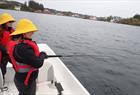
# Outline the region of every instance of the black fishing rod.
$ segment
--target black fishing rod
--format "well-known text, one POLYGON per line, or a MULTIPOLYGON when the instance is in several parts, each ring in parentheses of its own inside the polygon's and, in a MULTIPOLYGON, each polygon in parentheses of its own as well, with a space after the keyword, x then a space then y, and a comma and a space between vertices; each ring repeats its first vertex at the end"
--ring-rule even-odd
POLYGON ((89 57, 102 58, 109 58, 111 56, 107 56, 97 55, 47 55, 47 58, 51 58, 60 57, 89 57))

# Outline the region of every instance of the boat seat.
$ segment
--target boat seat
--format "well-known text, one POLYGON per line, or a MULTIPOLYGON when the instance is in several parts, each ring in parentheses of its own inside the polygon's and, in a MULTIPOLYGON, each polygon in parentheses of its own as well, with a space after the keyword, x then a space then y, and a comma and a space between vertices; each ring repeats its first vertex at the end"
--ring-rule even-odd
POLYGON ((38 83, 43 82, 50 81, 54 81, 54 69, 52 65, 49 61, 45 60, 43 65, 39 70, 39 72, 37 80, 38 83))

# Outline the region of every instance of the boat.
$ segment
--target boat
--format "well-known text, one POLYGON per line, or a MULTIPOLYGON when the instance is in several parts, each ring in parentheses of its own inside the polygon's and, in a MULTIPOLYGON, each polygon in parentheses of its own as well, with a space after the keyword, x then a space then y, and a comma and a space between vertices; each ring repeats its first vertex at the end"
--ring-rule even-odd
MULTIPOLYGON (((90 95, 90 94, 79 81, 72 73, 64 64, 60 59, 60 58, 56 57, 58 58, 49 58, 44 60, 44 64, 43 65, 39 70, 39 74, 37 80, 37 86, 36 95, 90 95)), ((18 95, 18 92, 16 86, 15 88, 14 80, 14 76, 15 72, 11 64, 12 63, 8 63, 7 68, 7 72, 5 76, 5 85, 3 85, 3 77, 0 69, 0 95, 18 95)), ((44 51, 45 52, 49 55, 56 55, 52 49, 46 44, 38 44, 39 48, 40 51, 44 51)))

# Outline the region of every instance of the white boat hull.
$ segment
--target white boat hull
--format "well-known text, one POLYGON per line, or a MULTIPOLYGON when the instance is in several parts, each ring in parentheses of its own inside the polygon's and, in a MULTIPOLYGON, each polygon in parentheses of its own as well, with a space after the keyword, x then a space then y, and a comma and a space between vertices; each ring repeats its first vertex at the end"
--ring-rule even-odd
MULTIPOLYGON (((43 65, 40 69, 39 74, 37 80, 37 88, 36 95, 59 95, 58 90, 55 85, 55 83, 60 83, 63 89, 64 90, 60 93, 63 95, 90 95, 89 93, 76 78, 64 64, 59 58, 50 58, 45 60, 43 65)), ((6 84, 9 90, 1 92, 0 95, 18 95, 18 92, 15 86, 13 81, 14 77, 14 71, 12 67, 12 65, 8 64, 7 71, 5 78, 6 84)), ((38 44, 40 51, 44 51, 47 52, 48 55, 55 55, 55 53, 45 44, 38 44)), ((0 76, 1 81, 2 83, 2 79, 0 76)))

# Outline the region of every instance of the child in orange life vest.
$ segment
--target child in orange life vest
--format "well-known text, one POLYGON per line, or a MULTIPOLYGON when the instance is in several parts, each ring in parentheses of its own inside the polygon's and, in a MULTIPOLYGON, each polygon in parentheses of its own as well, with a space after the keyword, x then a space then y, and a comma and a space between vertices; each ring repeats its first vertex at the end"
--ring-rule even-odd
MULTIPOLYGON (((0 65, 2 62, 2 54, 6 52, 6 50, 2 44, 0 42, 0 65)), ((0 24, 0 39, 1 41, 2 31, 2 26, 0 24)))
POLYGON ((39 70, 38 70, 43 64, 44 60, 47 56, 46 53, 42 52, 39 52, 39 49, 36 43, 32 40, 32 36, 38 29, 36 27, 30 20, 26 19, 21 19, 18 24, 17 23, 16 30, 10 35, 21 35, 22 37, 22 41, 13 43, 11 43, 11 47, 8 52, 16 73, 15 72, 15 76, 14 81, 17 88, 19 92, 19 95, 36 95, 36 80, 38 76, 39 70))
POLYGON ((7 13, 3 13, 0 17, 0 24, 1 28, 0 35, 0 45, 4 48, 6 49, 1 53, 1 62, 0 66, 2 71, 3 77, 3 79, 6 72, 6 66, 9 60, 9 57, 7 53, 7 47, 8 43, 10 40, 10 33, 11 33, 15 30, 11 27, 13 22, 15 22, 15 20, 11 15, 7 13))
POLYGON ((2 37, 1 41, 2 45, 6 47, 6 46, 10 39, 10 35, 14 30, 12 27, 12 23, 16 21, 15 20, 11 15, 7 13, 3 13, 0 17, 0 23, 2 30, 2 37))

